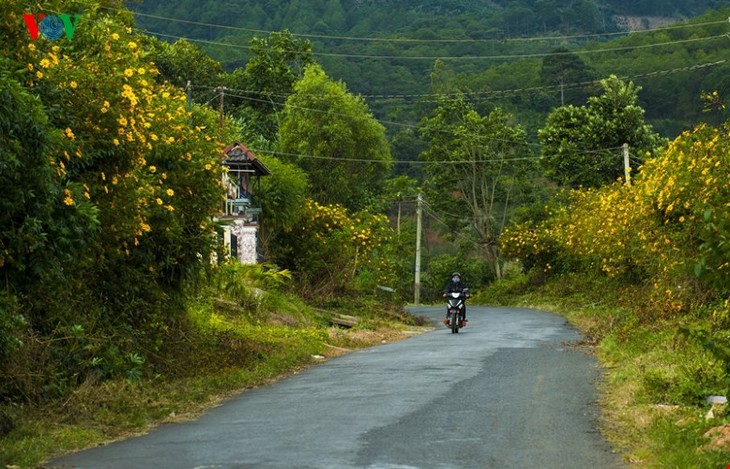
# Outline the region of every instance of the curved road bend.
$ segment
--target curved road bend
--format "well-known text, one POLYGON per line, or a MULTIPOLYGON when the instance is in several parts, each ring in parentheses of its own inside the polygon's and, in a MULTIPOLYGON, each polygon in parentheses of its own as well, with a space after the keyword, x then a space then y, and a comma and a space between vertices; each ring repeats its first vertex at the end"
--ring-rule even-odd
MULTIPOLYGON (((622 467, 622 463, 597 431, 596 382, 600 374, 593 357, 563 344, 582 338, 560 316, 533 310, 469 306, 469 327, 454 335, 441 325, 433 332, 339 357, 266 387, 244 392, 194 421, 165 425, 145 435, 52 460, 48 468, 198 468, 377 468, 390 469, 429 468, 557 468, 622 467)), ((444 313, 444 307, 413 308, 411 312, 438 321, 444 313)))

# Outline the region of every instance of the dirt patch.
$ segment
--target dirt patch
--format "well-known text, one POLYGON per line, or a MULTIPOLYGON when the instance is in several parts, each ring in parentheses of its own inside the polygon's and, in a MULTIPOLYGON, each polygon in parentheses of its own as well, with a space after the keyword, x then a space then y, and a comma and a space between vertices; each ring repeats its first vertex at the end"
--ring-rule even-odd
POLYGON ((328 357, 333 357, 342 355, 358 349, 398 341, 432 330, 432 328, 414 326, 403 330, 397 329, 354 329, 330 328, 329 333, 332 343, 326 344, 328 349, 326 355, 328 357))
POLYGON ((387 330, 349 330, 346 332, 350 339, 354 341, 370 345, 375 345, 379 343, 385 343, 400 340, 407 336, 402 331, 389 329, 387 330))
POLYGON ((619 28, 629 32, 642 31, 650 29, 655 29, 675 23, 677 20, 671 17, 651 16, 632 16, 616 15, 613 18, 619 28))
POLYGON ((730 424, 724 424, 724 425, 712 428, 703 435, 706 439, 707 437, 711 441, 699 448, 702 451, 712 451, 717 450, 726 451, 730 451, 730 424))

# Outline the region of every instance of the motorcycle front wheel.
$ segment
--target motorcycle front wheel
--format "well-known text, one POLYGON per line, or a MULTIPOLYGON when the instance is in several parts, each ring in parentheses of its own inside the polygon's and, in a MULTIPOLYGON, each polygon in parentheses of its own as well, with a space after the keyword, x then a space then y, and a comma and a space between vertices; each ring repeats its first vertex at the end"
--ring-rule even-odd
POLYGON ((458 333, 459 331, 459 315, 458 311, 452 311, 450 314, 450 318, 451 332, 454 333, 458 333))

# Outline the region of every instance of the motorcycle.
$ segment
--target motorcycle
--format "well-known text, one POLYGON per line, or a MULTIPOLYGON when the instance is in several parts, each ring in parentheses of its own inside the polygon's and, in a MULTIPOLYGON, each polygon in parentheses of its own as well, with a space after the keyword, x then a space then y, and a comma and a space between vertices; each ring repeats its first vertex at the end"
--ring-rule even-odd
POLYGON ((465 289, 461 292, 451 292, 443 295, 447 298, 447 317, 444 322, 447 327, 450 328, 452 333, 458 333, 459 329, 466 326, 466 320, 461 320, 465 306, 465 301, 468 296, 468 289, 465 289))

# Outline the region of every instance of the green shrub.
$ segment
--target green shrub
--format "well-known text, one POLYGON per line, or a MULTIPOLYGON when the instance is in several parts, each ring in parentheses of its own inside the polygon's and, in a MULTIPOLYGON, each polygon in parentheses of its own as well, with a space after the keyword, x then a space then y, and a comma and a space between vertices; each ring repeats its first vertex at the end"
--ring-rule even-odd
POLYGON ((530 278, 527 274, 518 273, 496 281, 481 289, 470 301, 476 304, 483 304, 506 305, 510 304, 514 299, 520 295, 525 293, 530 286, 530 278))
POLYGON ((446 284, 451 281, 451 276, 453 272, 460 272, 462 281, 468 285, 472 294, 474 294, 481 288, 488 284, 492 279, 491 271, 488 264, 485 260, 473 258, 469 258, 457 255, 442 254, 429 260, 426 273, 422 283, 424 287, 424 298, 431 301, 440 298, 446 284))

